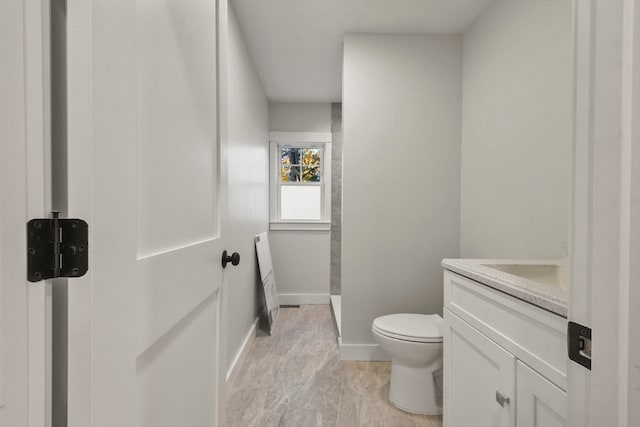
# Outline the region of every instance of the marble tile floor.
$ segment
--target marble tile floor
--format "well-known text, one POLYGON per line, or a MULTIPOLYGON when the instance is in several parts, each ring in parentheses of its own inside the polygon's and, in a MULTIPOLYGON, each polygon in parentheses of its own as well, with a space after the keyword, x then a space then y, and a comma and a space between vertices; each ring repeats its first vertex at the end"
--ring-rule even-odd
POLYGON ((406 427, 412 426, 441 427, 441 418, 406 413, 389 404, 387 400, 390 366, 389 362, 362 362, 340 361, 329 305, 304 305, 299 308, 281 308, 274 336, 257 336, 235 381, 228 389, 226 415, 228 427, 406 427))

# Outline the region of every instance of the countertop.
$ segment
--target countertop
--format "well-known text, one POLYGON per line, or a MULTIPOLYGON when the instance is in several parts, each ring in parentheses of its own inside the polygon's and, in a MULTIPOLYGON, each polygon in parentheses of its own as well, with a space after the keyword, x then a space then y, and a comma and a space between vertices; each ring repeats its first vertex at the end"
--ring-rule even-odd
POLYGON ((567 290, 560 287, 534 281, 485 266, 484 264, 523 265, 544 265, 563 266, 563 262, 559 260, 536 260, 528 259, 524 260, 504 259, 444 259, 441 264, 443 268, 510 295, 566 318, 568 313, 567 290))

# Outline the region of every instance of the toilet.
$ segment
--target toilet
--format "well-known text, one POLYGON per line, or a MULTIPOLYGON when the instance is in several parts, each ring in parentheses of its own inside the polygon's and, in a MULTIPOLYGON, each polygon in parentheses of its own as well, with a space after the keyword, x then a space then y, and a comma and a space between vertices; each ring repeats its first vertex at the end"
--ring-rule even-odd
POLYGON ((372 325, 372 331, 375 339, 382 349, 392 357, 391 375, 389 391, 389 401, 395 406, 407 412, 430 415, 442 415, 442 357, 443 340, 442 336, 443 320, 438 314, 428 315, 403 313, 382 316, 375 319, 372 325))

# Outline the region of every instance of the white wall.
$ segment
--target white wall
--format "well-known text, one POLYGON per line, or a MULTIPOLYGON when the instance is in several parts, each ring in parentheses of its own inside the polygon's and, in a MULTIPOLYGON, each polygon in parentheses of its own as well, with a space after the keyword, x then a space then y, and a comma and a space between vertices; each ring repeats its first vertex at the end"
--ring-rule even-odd
POLYGON ((464 35, 463 101, 461 249, 463 258, 556 258, 561 256, 568 237, 571 129, 572 123, 572 0, 542 1, 524 1, 498 0, 489 7, 464 35))
POLYGON ((330 282, 329 274, 330 260, 330 231, 281 231, 270 231, 269 235, 274 272, 277 283, 278 292, 282 297, 281 304, 290 304, 320 302, 328 303, 328 298, 330 282))
MULTIPOLYGON (((330 231, 312 231, 272 230, 269 234, 273 266, 278 290, 282 304, 314 303, 322 302, 327 304, 329 300, 330 278, 330 231)), ((275 103, 271 102, 269 106, 269 130, 287 132, 331 132, 331 103, 275 103)))
POLYGON ((291 103, 271 102, 269 105, 269 130, 274 131, 309 132, 331 132, 331 103, 291 103))
POLYGON ((229 227, 224 231, 228 250, 241 253, 241 263, 235 267, 228 267, 225 271, 225 299, 227 318, 227 368, 229 368, 241 346, 257 315, 256 297, 257 283, 256 259, 253 236, 268 229, 268 102, 261 83, 250 57, 236 18, 230 6, 229 12, 228 57, 228 138, 227 144, 228 166, 228 203, 229 227))
POLYGON ((346 345, 374 344, 371 327, 374 317, 399 312, 442 313, 443 299, 442 257, 459 257, 459 243, 462 38, 458 35, 346 35, 344 42, 343 104, 343 207, 342 254, 342 343, 346 345))

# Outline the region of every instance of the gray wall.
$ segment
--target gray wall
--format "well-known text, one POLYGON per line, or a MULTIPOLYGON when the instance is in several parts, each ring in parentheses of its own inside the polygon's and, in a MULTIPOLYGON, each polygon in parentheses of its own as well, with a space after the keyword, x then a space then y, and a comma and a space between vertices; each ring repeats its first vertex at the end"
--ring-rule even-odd
POLYGON ((460 173, 462 38, 458 35, 347 35, 344 41, 343 116, 342 315, 342 344, 373 344, 371 325, 374 318, 381 315, 400 312, 441 313, 443 302, 442 258, 459 256, 460 173))
MULTIPOLYGON (((293 303, 313 301, 323 301, 328 303, 330 276, 330 231, 316 231, 272 230, 269 234, 274 272, 279 294, 286 294, 290 296, 282 299, 280 303, 293 303), (300 272, 305 272, 304 278, 300 272)), ((331 103, 269 103, 269 130, 287 132, 331 132, 331 103)))
POLYGON ((269 206, 268 189, 268 102, 261 83, 250 57, 234 13, 230 7, 229 13, 228 58, 228 137, 227 144, 228 166, 228 203, 229 225, 225 232, 228 250, 240 252, 242 261, 237 267, 225 269, 225 307, 227 315, 227 370, 230 367, 257 315, 256 299, 257 277, 256 260, 253 235, 267 231, 269 206))
POLYGON ((566 254, 566 240, 568 236, 570 165, 570 151, 572 136, 572 48, 571 44, 572 0, 542 1, 497 0, 487 9, 464 35, 463 102, 461 249, 464 258, 557 258, 566 254))
POLYGON ((342 219, 342 103, 331 103, 331 109, 332 154, 331 175, 331 231, 330 254, 331 259, 330 264, 330 293, 333 295, 341 295, 341 241, 342 219))

